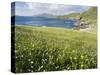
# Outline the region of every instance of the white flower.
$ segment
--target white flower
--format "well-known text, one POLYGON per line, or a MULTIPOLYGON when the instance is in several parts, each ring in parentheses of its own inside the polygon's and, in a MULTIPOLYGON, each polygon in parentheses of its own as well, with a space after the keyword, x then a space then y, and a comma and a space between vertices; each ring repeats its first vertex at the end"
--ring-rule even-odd
POLYGON ((28 69, 29 72, 32 70, 28 69))
POLYGON ((60 67, 58 66, 55 68, 58 69, 60 67))
POLYGON ((28 54, 31 55, 31 52, 28 54))
POLYGON ((22 54, 21 57, 24 57, 22 54))
POLYGON ((15 54, 16 53, 19 51, 15 50, 15 54))
POLYGON ((33 61, 29 62, 32 64, 33 64, 33 61))
POLYGON ((28 59, 28 61, 31 61, 31 59, 28 59))
POLYGON ((33 66, 30 67, 33 68, 33 66))
POLYGON ((33 72, 35 71, 30 71, 33 72))
POLYGON ((14 58, 19 58, 17 56, 14 58))
POLYGON ((39 68, 43 68, 43 64, 42 66, 39 68))

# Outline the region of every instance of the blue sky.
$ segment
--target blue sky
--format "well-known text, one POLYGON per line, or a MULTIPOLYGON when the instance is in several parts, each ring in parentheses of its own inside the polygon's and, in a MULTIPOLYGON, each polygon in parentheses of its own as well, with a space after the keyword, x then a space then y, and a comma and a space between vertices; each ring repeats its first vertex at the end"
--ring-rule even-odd
POLYGON ((24 16, 32 16, 42 14, 47 14, 58 15, 62 15, 72 13, 80 13, 85 11, 89 9, 91 7, 87 6, 83 6, 75 5, 70 5, 56 4, 41 3, 37 3, 23 2, 15 2, 16 4, 15 3, 15 8, 16 10, 15 15, 24 16))

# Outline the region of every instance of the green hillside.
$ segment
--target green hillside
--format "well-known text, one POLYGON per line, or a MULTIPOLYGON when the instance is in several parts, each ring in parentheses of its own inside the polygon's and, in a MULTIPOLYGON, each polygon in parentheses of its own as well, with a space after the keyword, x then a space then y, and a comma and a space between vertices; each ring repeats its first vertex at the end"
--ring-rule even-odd
POLYGON ((97 7, 93 7, 88 10, 84 12, 79 16, 81 16, 87 20, 85 21, 89 21, 91 23, 97 23, 97 7))
POLYGON ((96 23, 97 23, 97 7, 92 7, 86 11, 82 13, 72 13, 67 15, 59 16, 57 17, 62 18, 66 18, 75 19, 80 16, 81 17, 82 17, 87 21, 92 24, 93 22, 93 24, 96 23))
POLYGON ((68 18, 73 19, 80 15, 80 13, 71 13, 71 14, 60 16, 57 17, 60 18, 66 18, 64 19, 68 18))
POLYGON ((89 10, 82 13, 81 16, 90 18, 91 19, 97 19, 97 7, 93 7, 89 9, 89 10))

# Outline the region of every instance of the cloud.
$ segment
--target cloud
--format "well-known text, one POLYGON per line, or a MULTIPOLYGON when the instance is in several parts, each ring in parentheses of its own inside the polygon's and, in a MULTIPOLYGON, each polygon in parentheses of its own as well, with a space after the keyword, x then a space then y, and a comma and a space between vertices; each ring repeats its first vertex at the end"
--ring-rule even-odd
POLYGON ((21 9, 25 8, 29 8, 29 5, 25 2, 15 2, 15 7, 21 9))
POLYGON ((16 2, 16 15, 30 16, 35 15, 46 13, 47 14, 57 15, 61 15, 68 14, 74 12, 81 12, 85 11, 89 8, 91 7, 87 6, 83 6, 75 5, 70 5, 56 4, 40 3, 34 3, 26 2, 28 3, 24 2, 16 2))

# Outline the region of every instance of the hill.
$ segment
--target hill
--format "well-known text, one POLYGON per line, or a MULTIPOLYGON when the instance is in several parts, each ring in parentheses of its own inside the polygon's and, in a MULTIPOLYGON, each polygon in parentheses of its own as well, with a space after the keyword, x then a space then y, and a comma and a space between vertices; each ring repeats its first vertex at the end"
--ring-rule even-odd
POLYGON ((78 15, 79 17, 80 13, 71 13, 71 14, 60 16, 58 16, 58 18, 62 18, 67 19, 65 18, 71 19, 75 19, 78 15))
POLYGON ((87 21, 91 23, 96 23, 97 19, 97 7, 91 7, 91 8, 84 12, 80 13, 72 13, 67 15, 59 16, 57 17, 62 18, 67 18, 76 19, 78 17, 82 17, 87 21))
POLYGON ((88 10, 84 12, 79 16, 81 16, 87 20, 85 21, 90 21, 88 22, 95 24, 93 23, 97 23, 97 7, 93 7, 88 10))

